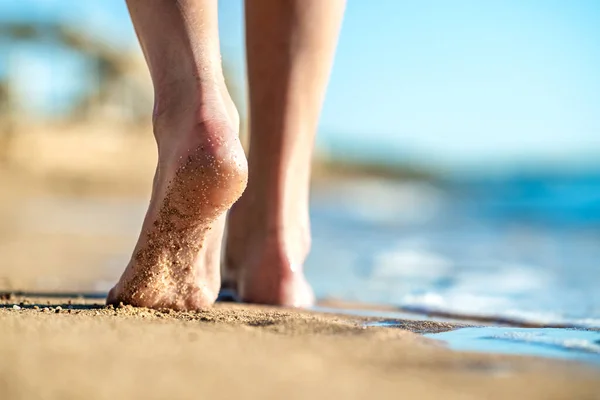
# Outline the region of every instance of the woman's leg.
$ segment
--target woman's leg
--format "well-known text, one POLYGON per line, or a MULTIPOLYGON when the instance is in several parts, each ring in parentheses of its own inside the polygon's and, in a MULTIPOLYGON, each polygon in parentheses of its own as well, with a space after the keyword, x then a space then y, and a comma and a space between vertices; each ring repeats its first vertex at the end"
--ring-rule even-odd
POLYGON ((302 267, 310 248, 309 205, 309 189, 311 158, 316 130, 334 53, 345 4, 344 0, 246 0, 246 31, 250 100, 250 136, 248 188, 232 210, 229 219, 226 252, 226 278, 235 283, 239 294, 243 301, 272 304, 302 306, 311 304, 313 300, 312 292, 304 278, 302 267))
POLYGON ((153 80, 155 95, 153 120, 154 132, 158 147, 158 161, 151 200, 139 239, 127 268, 107 299, 109 303, 122 303, 156 308, 197 309, 211 305, 216 298, 220 284, 220 252, 226 212, 242 193, 247 182, 247 163, 238 138, 238 115, 226 89, 221 68, 217 23, 217 0, 127 0, 128 7, 153 80))

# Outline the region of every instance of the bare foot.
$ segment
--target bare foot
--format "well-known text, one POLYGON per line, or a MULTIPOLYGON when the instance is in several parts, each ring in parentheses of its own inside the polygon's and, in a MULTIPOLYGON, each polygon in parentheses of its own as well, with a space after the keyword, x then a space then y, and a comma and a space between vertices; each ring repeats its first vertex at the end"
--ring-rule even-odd
POLYGON ((247 191, 233 207, 229 213, 224 270, 224 286, 234 290, 242 301, 254 303, 299 307, 308 307, 314 303, 313 291, 305 278, 302 267, 310 249, 310 231, 307 207, 298 207, 306 209, 306 212, 293 212, 284 217, 284 223, 274 223, 271 217, 276 214, 276 207, 271 207, 268 201, 257 201, 257 196, 253 196, 252 191, 247 191))
POLYGON ((220 285, 220 252, 226 212, 242 193, 247 183, 247 165, 243 150, 238 139, 237 125, 232 120, 222 102, 213 107, 201 107, 199 112, 193 113, 188 109, 176 114, 162 116, 155 120, 155 135, 158 143, 159 157, 150 205, 132 258, 118 283, 110 292, 107 299, 108 304, 124 303, 136 306, 182 310, 200 309, 211 305, 216 299, 220 285))

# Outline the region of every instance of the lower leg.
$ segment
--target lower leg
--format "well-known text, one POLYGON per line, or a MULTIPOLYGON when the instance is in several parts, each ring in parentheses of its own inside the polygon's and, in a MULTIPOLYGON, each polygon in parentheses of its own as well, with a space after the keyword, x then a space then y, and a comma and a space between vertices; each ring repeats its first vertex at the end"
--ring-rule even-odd
POLYGON ((107 302, 115 303, 121 302, 155 308, 196 309, 210 305, 217 298, 220 282, 219 268, 221 240, 227 211, 243 192, 247 178, 246 162, 238 137, 237 114, 225 87, 220 60, 217 25, 217 2, 213 0, 128 0, 127 4, 151 73, 155 92, 155 102, 153 118, 154 132, 158 147, 158 161, 151 200, 133 256, 120 280, 110 293, 107 302))
POLYGON ((297 306, 308 305, 313 301, 311 290, 304 278, 302 267, 310 247, 309 204, 310 165, 315 134, 344 8, 344 0, 246 0, 246 27, 250 97, 250 126, 249 181, 247 190, 232 210, 229 218, 226 257, 226 277, 236 282, 240 297, 246 301, 297 306))

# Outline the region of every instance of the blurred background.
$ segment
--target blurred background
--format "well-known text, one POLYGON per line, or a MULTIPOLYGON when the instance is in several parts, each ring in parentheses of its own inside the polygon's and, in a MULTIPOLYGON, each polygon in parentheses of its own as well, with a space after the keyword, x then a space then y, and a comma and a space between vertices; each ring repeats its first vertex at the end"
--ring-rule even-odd
MULTIPOLYGON (((421 1, 417 2, 349 0, 333 71, 319 129, 314 164, 312 211, 313 251, 305 267, 319 297, 386 304, 416 311, 490 316, 600 327, 600 73, 600 3, 594 0, 421 1)), ((3 0, 0 4, 0 290, 67 291, 106 291, 115 282, 128 260, 145 212, 156 156, 150 123, 152 92, 149 77, 123 0, 3 0)), ((243 118, 247 118, 242 2, 238 0, 219 1, 221 44, 228 85, 243 118)))

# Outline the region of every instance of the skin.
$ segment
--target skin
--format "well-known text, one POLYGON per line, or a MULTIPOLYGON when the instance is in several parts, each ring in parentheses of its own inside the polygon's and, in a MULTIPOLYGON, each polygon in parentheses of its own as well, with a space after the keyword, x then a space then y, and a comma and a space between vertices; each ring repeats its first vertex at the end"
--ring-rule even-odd
POLYGON ((153 80, 155 95, 153 122, 159 156, 150 205, 133 255, 120 280, 108 295, 107 303, 186 310, 209 307, 215 300, 221 285, 221 248, 224 241, 224 284, 236 290, 243 301, 286 306, 309 306, 315 299, 301 269, 310 247, 309 202, 310 163, 317 125, 344 9, 344 0, 246 0, 246 28, 250 101, 250 147, 247 161, 238 138, 239 117, 224 82, 219 49, 216 0, 127 0, 128 7, 153 80), (222 238, 227 224, 227 238, 222 238))

